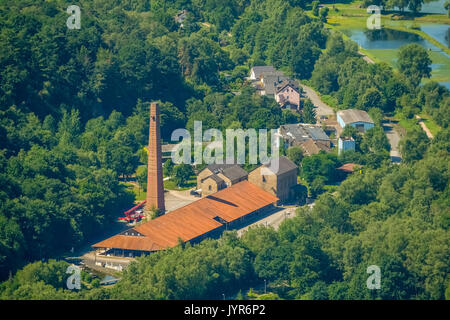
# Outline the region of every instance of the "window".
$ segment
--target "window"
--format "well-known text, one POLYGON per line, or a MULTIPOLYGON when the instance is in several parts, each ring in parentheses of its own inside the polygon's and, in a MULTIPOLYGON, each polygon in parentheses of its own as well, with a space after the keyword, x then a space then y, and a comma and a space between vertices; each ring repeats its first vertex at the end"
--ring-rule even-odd
POLYGON ((211 185, 209 185, 208 188, 209 191, 213 190, 212 189, 211 185))

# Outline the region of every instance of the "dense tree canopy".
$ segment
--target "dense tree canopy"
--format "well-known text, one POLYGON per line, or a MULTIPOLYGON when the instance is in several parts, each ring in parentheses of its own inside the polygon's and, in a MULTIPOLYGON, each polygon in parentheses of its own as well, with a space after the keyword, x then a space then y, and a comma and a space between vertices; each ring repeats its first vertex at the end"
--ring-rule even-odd
MULTIPOLYGON (((362 59, 355 44, 324 28, 328 13, 315 2, 313 16, 303 12, 312 1, 254 0, 173 0, 81 1, 82 29, 68 30, 66 24, 66 1, 6 0, 0 4, 0 188, 0 280, 0 299, 216 299, 226 296, 236 296, 267 281, 273 297, 287 299, 440 299, 450 296, 449 186, 449 91, 437 83, 429 82, 417 88, 431 73, 428 52, 415 45, 402 48, 398 58, 398 71, 383 63, 369 64, 362 59), (251 66, 270 64, 296 79, 305 79, 322 94, 336 99, 338 108, 356 108, 368 111, 376 126, 363 134, 348 125, 342 134, 355 138, 356 149, 337 156, 334 152, 307 156, 297 148, 287 149, 287 155, 300 166, 299 173, 315 201, 314 206, 301 206, 294 218, 285 220, 277 230, 263 226, 252 228, 240 238, 233 232, 226 232, 220 239, 204 241, 196 245, 187 244, 139 258, 131 264, 117 285, 110 289, 98 288, 100 282, 85 274, 80 292, 65 289, 67 263, 50 259, 84 243, 91 237, 108 228, 122 210, 130 207, 135 197, 120 181, 134 175, 145 190, 149 101, 159 101, 161 108, 161 129, 163 141, 168 141, 173 130, 182 127, 192 130, 195 121, 202 121, 203 130, 210 128, 274 129, 285 123, 316 122, 312 102, 306 100, 302 116, 280 108, 274 99, 257 94, 245 79, 251 66), (423 131, 411 129, 400 145, 404 162, 395 166, 389 159, 390 145, 381 126, 384 114, 394 111, 409 119, 421 112, 430 116, 441 128, 433 139, 428 139, 423 131), (382 290, 365 290, 367 266, 377 264, 382 272, 382 290), (335 168, 350 161, 364 166, 343 181, 335 168), (173 18, 183 8, 189 12, 182 26, 173 18)), ((192 167, 165 162, 164 173, 181 185, 192 175, 192 167)), ((419 11, 422 0, 402 1, 374 1, 388 8, 395 6, 419 11)))

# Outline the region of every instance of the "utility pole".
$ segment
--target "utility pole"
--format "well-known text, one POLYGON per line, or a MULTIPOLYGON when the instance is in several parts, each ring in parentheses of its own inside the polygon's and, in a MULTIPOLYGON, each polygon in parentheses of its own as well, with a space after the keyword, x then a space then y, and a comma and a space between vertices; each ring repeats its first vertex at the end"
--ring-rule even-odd
POLYGON ((265 295, 267 292, 267 283, 265 278, 264 280, 264 291, 265 295))

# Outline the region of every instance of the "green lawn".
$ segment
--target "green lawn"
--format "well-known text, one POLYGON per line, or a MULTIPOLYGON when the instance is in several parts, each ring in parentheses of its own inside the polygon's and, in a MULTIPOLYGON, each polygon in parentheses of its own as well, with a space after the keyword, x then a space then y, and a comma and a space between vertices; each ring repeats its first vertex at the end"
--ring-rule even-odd
POLYGON ((190 189, 196 186, 197 181, 195 176, 194 176, 189 180, 188 180, 185 186, 179 187, 176 184, 173 180, 168 180, 164 181, 164 188, 170 190, 172 190, 181 191, 190 189))
POLYGON ((135 194, 136 201, 142 201, 146 199, 146 192, 143 191, 142 188, 140 188, 134 184, 128 183, 121 183, 125 185, 126 185, 127 189, 131 191, 135 194))

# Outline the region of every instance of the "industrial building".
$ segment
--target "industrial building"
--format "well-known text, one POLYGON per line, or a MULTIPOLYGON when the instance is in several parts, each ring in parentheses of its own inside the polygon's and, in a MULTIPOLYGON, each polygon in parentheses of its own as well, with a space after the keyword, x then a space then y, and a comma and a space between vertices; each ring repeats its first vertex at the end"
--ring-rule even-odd
POLYGON ((337 120, 342 129, 344 129, 346 125, 350 125, 354 127, 360 131, 360 132, 364 132, 374 127, 374 123, 368 113, 362 110, 356 109, 348 109, 346 110, 341 110, 337 112, 337 120))
POLYGON ((217 238, 226 230, 238 228, 251 218, 254 218, 270 210, 279 199, 270 193, 247 181, 242 181, 220 191, 173 211, 129 229, 121 233, 93 245, 97 249, 99 254, 126 257, 133 257, 170 248, 184 242, 197 243, 206 238, 217 238))

